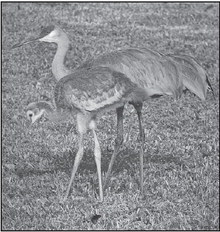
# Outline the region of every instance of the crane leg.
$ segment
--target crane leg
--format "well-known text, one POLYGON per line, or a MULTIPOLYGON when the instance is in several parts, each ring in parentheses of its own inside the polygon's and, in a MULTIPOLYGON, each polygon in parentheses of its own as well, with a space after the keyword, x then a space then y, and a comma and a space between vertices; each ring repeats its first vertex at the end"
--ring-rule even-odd
POLYGON ((140 150, 141 148, 140 157, 140 186, 141 194, 143 194, 143 164, 144 150, 144 146, 145 136, 144 131, 142 127, 142 114, 141 110, 142 110, 143 103, 136 103, 134 104, 133 102, 133 105, 135 108, 137 112, 139 124, 140 141, 141 145, 140 150))
POLYGON ((75 158, 74 165, 72 171, 71 177, 67 190, 66 194, 63 200, 65 201, 67 198, 70 192, 71 187, 73 183, 75 175, 77 171, 79 165, 82 159, 83 155, 84 148, 83 147, 84 134, 86 133, 87 129, 87 125, 85 117, 84 118, 82 114, 78 114, 77 117, 77 122, 79 134, 80 134, 78 144, 79 142, 79 148, 75 158))
POLYGON ((115 159, 120 150, 120 148, 123 142, 123 114, 124 106, 123 106, 116 109, 117 117, 117 136, 115 140, 115 142, 114 151, 109 164, 108 170, 106 176, 104 186, 104 188, 105 190, 108 185, 108 184, 111 172, 115 159))
POLYGON ((102 203, 103 199, 103 190, 102 185, 101 168, 101 151, 97 136, 95 131, 94 129, 92 130, 94 137, 95 147, 94 152, 95 160, 97 168, 98 177, 99 185, 99 194, 100 200, 102 203))
POLYGON ((78 168, 80 161, 82 160, 84 148, 83 150, 83 139, 84 135, 82 134, 80 134, 79 143, 79 149, 76 155, 73 168, 72 171, 71 177, 68 187, 66 194, 64 198, 64 202, 66 200, 70 192, 71 187, 73 183, 74 178, 78 168))

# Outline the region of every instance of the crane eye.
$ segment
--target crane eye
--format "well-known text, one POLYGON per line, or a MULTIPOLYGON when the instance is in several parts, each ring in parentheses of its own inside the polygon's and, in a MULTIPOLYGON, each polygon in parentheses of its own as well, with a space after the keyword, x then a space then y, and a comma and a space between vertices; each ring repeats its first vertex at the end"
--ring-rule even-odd
POLYGON ((33 116, 33 113, 29 113, 28 115, 28 119, 31 120, 33 116))
POLYGON ((27 114, 28 119, 31 120, 34 115, 35 114, 31 111, 28 111, 27 114))

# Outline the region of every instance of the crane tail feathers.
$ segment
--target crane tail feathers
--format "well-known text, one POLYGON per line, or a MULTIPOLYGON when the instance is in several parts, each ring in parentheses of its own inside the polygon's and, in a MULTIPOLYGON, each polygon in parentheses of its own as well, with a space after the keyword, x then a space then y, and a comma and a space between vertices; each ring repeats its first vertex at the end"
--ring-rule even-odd
POLYGON ((195 59, 190 56, 186 55, 180 55, 168 54, 170 55, 166 55, 172 59, 172 60, 177 66, 179 70, 182 77, 183 83, 185 87, 199 97, 200 99, 205 100, 208 87, 213 91, 212 87, 210 87, 210 83, 207 77, 207 75, 205 71, 201 65, 197 62, 196 63, 195 59))
POLYGON ((209 80, 207 74, 206 76, 206 81, 208 85, 208 86, 211 90, 213 95, 213 98, 216 99, 215 93, 211 84, 209 80))

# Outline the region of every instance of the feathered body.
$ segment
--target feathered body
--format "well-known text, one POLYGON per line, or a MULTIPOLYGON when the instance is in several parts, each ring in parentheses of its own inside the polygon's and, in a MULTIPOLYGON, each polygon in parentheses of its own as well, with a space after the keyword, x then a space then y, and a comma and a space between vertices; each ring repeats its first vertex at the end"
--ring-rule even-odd
POLYGON ((67 109, 73 111, 85 113, 90 113, 94 116, 104 110, 109 110, 113 105, 114 107, 123 105, 127 102, 133 100, 135 92, 134 92, 138 87, 128 79, 124 74, 114 71, 107 67, 94 67, 88 70, 78 70, 73 73, 62 78, 56 85, 54 93, 54 97, 57 108, 67 109))

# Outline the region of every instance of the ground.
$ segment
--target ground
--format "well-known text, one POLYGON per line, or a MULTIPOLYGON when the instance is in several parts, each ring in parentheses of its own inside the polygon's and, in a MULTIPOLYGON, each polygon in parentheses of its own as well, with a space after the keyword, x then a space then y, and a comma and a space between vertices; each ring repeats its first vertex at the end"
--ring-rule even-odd
MULTIPOLYGON (((198 3, 39 3, 2 3, 2 211, 2 230, 85 230, 90 229, 157 230, 219 230, 219 75, 219 25, 218 4, 198 3), (145 102, 143 111, 145 135, 144 178, 144 195, 140 196, 139 185, 139 149, 137 116, 131 105, 126 106, 124 126, 124 143, 123 148, 115 163, 110 183, 104 194, 104 202, 100 203, 97 196, 98 183, 93 151, 92 135, 88 133, 84 157, 77 174, 73 190, 67 201, 62 202, 68 183, 77 148, 77 135, 75 122, 71 121, 55 124, 44 118, 33 125, 27 120, 25 109, 28 103, 42 99, 52 98, 55 81, 51 72, 51 64, 57 45, 45 43, 35 43, 11 50, 12 45, 38 35, 43 27, 54 23, 65 30, 71 41, 72 47, 66 58, 66 65, 73 70, 86 60, 99 54, 126 47, 147 47, 165 53, 183 53, 193 56, 205 69, 215 92, 216 99, 208 92, 206 101, 202 101, 190 92, 186 92, 179 101, 175 101, 170 97, 163 97, 145 102), (41 86, 37 85, 38 80, 43 77, 46 81, 41 86)), ((116 132, 116 115, 113 110, 98 120, 98 136, 101 142, 102 156, 102 172, 104 178, 113 149, 116 132)))

